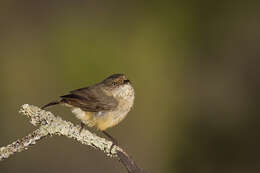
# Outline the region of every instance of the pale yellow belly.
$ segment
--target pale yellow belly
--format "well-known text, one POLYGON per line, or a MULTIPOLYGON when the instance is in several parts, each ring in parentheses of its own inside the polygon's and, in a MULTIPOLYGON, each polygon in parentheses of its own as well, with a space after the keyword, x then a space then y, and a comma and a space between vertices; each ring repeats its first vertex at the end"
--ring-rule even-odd
POLYGON ((91 112, 87 112, 83 111, 79 108, 72 108, 72 111, 76 116, 79 119, 85 124, 90 127, 94 127, 94 126, 99 130, 103 131, 107 129, 116 125, 124 119, 127 113, 128 112, 111 111, 103 113, 103 115, 98 115, 98 113, 91 112))

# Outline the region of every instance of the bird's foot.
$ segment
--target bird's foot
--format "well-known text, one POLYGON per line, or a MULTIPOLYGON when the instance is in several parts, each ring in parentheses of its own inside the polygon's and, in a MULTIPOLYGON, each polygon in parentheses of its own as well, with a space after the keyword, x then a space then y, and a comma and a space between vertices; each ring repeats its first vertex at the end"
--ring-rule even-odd
POLYGON ((118 146, 118 141, 108 133, 106 131, 102 131, 104 135, 105 134, 112 142, 112 144, 110 148, 110 154, 112 154, 112 152, 111 152, 114 146, 118 146))
POLYGON ((81 126, 79 134, 80 132, 80 135, 82 131, 85 127, 85 124, 82 122, 81 121, 80 126, 81 126))

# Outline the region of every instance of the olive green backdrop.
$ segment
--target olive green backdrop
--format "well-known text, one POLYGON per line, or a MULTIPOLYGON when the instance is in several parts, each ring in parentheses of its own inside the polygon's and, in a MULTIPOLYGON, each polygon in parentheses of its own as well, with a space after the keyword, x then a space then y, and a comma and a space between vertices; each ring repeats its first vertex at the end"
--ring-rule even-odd
MULTIPOLYGON (((120 145, 125 148, 135 159, 139 165, 153 173, 191 173, 230 173, 259 172, 259 100, 259 71, 260 41, 259 6, 258 2, 222 1, 198 1, 194 2, 182 1, 160 1, 156 2, 126 1, 55 1, 29 1, 7 0, 0 3, 0 146, 6 145, 17 139, 22 137, 34 129, 25 117, 18 114, 19 106, 26 103, 41 106, 74 89, 93 84, 114 73, 125 73, 133 83, 136 91, 135 106, 126 119, 117 126, 109 130, 119 141, 120 145)), ((41 173, 72 172, 82 173, 91 172, 126 172, 118 162, 104 157, 103 153, 64 137, 54 137, 43 140, 25 152, 19 153, 0 163, 0 173, 33 172, 41 173)), ((49 109, 64 119, 79 123, 67 108, 58 106, 49 109)))

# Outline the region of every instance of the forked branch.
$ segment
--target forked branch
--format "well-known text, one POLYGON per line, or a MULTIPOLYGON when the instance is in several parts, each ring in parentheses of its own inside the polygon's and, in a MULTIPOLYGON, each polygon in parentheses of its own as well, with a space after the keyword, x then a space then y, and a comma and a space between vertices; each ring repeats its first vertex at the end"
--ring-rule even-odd
POLYGON ((51 112, 43 110, 35 106, 26 104, 21 107, 19 112, 29 117, 31 123, 35 126, 39 126, 39 128, 34 131, 23 138, 17 140, 11 144, 0 148, 0 161, 1 161, 9 157, 15 153, 23 151, 27 149, 30 145, 35 145, 37 141, 45 137, 56 135, 63 136, 74 139, 83 144, 88 145, 96 149, 100 150, 104 152, 106 156, 113 158, 117 158, 125 167, 129 173, 148 173, 139 167, 138 167, 134 160, 121 148, 115 145, 110 152, 110 147, 112 146, 112 142, 98 136, 85 129, 81 130, 81 127, 77 125, 77 126, 68 121, 63 120, 59 117, 53 115, 51 112))

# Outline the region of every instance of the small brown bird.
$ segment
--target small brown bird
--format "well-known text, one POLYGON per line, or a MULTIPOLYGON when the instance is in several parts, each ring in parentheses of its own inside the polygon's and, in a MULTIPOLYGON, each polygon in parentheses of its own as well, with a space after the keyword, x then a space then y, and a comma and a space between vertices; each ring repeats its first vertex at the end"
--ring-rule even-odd
POLYGON ((95 127, 115 142, 115 139, 106 132, 105 130, 116 125, 124 119, 133 106, 134 103, 135 93, 130 81, 128 80, 124 74, 113 74, 101 82, 91 86, 71 91, 68 95, 60 96, 61 100, 52 102, 42 107, 42 109, 50 106, 59 104, 64 105, 71 108, 72 112, 76 115, 77 118, 81 120, 81 124, 84 125, 84 124, 90 127, 95 127))

